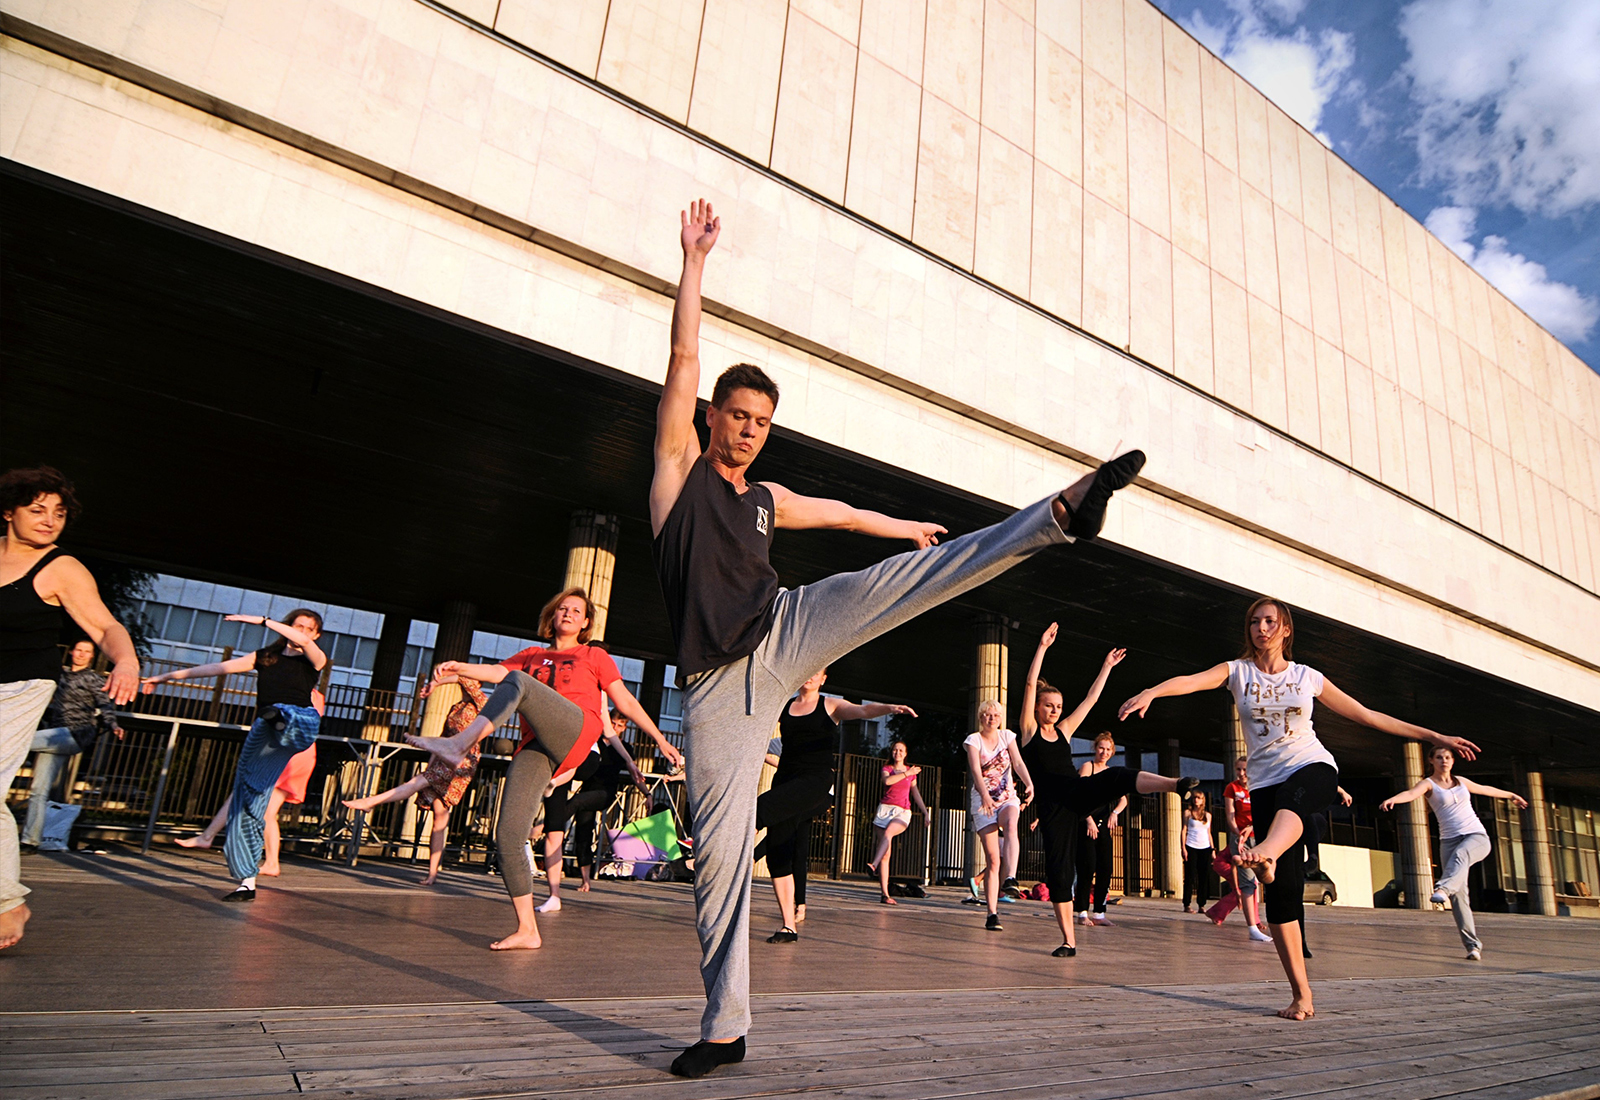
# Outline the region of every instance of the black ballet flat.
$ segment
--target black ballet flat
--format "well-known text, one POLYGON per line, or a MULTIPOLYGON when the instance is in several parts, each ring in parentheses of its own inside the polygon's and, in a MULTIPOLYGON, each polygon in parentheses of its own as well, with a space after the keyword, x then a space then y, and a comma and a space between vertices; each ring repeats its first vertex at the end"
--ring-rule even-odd
POLYGON ((1076 945, 1063 944, 1052 952, 1052 957, 1063 958, 1075 957, 1077 953, 1076 945))
POLYGON ((1069 521, 1065 529, 1066 533, 1075 538, 1091 540, 1099 534, 1104 525, 1106 508, 1113 493, 1127 486, 1139 473, 1146 461, 1143 451, 1132 450, 1107 462, 1099 467, 1082 501, 1074 509, 1063 494, 1059 498, 1069 514, 1069 521))
POLYGON ((773 944, 784 944, 797 942, 799 938, 796 930, 787 928, 782 928, 767 938, 767 942, 773 944))
POLYGON ((1194 777, 1187 777, 1181 777, 1176 780, 1176 793, 1180 795, 1185 795, 1196 789, 1200 784, 1200 780, 1194 777))
POLYGON ((256 899, 256 889, 241 887, 223 896, 222 901, 231 903, 252 902, 256 899))
POLYGON ((986 931, 999 932, 1004 930, 997 913, 990 913, 987 917, 985 927, 986 931))
POLYGON ((746 1054, 745 1037, 740 1037, 730 1043, 715 1043, 700 1041, 689 1047, 672 1062, 670 1070, 673 1075, 689 1078, 700 1078, 720 1066, 742 1062, 746 1054))

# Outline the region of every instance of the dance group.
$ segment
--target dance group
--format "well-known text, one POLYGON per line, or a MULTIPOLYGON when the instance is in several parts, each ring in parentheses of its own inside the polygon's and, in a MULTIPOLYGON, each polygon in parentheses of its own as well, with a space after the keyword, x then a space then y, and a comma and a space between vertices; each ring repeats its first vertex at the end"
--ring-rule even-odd
MULTIPOLYGON (((803 916, 806 825, 828 800, 836 722, 906 709, 851 704, 821 696, 825 667, 867 642, 1045 550, 1099 534, 1110 499, 1136 477, 1146 457, 1132 450, 993 526, 946 540, 939 524, 895 518, 746 477, 769 435, 780 391, 764 370, 742 363, 720 374, 704 416, 709 439, 703 451, 696 428, 702 276, 721 229, 710 204, 698 200, 681 217, 682 272, 672 319, 670 360, 658 411, 649 502, 654 559, 672 627, 683 707, 687 798, 694 825, 696 926, 706 998, 699 1040, 675 1059, 671 1072, 691 1078, 743 1059, 749 1025, 749 923, 757 828, 766 827, 765 853, 784 920, 774 942, 793 942, 803 916), (867 568, 795 588, 781 588, 768 554, 779 529, 834 528, 912 544, 912 549, 867 568), (759 779, 771 749, 781 750, 774 787, 758 799, 759 779)), ((1439 886, 1472 936, 1464 874, 1489 846, 1467 803, 1471 793, 1516 798, 1451 775, 1455 758, 1474 759, 1477 746, 1368 709, 1293 657, 1289 606, 1264 597, 1249 608, 1242 658, 1147 688, 1122 704, 1118 718, 1143 717, 1157 699, 1227 686, 1235 701, 1245 734, 1255 842, 1241 844, 1231 860, 1262 883, 1266 918, 1294 996, 1280 1015, 1301 1021, 1314 1015, 1300 933, 1304 842, 1336 795, 1337 765, 1312 728, 1314 704, 1374 729, 1434 745, 1434 776, 1384 805, 1427 796, 1447 829, 1446 873, 1439 886)), ((576 777, 601 773, 596 747, 606 727, 601 696, 656 740, 669 761, 678 756, 623 684, 612 658, 588 640, 593 611, 582 591, 566 590, 545 608, 540 634, 554 640, 490 666, 444 661, 429 687, 458 682, 464 692, 444 737, 410 739, 433 754, 428 772, 398 789, 349 803, 358 809, 419 793, 441 830, 483 739, 518 714, 524 738, 510 765, 496 832, 499 862, 518 925, 495 949, 540 946, 526 843, 542 800, 553 858, 575 802, 555 792, 576 777)), ((1055 625, 1042 638, 1027 677, 1020 736, 1007 730, 999 704, 986 704, 965 747, 974 782, 970 810, 985 853, 984 890, 990 929, 1000 930, 1001 830, 1015 836, 1022 804, 1035 800, 1046 856, 1046 880, 1064 938, 1057 956, 1074 955, 1073 883, 1080 830, 1094 846, 1108 845, 1114 810, 1135 794, 1192 791, 1197 781, 1108 765, 1115 743, 1103 734, 1092 762, 1074 765, 1070 742, 1124 653, 1113 649, 1081 703, 1065 715, 1062 691, 1039 679, 1055 625)), ((112 661, 106 706, 126 704, 138 685, 138 662, 127 634, 103 606, 88 570, 55 546, 76 505, 68 482, 53 471, 12 471, 0 484, 8 529, 0 563, 0 787, 10 786, 61 671, 56 634, 63 608, 112 661)), ((326 660, 316 615, 298 610, 281 621, 246 615, 280 637, 245 658, 151 677, 146 684, 255 669, 260 686, 259 711, 240 758, 228 811, 226 852, 237 901, 253 898, 277 783, 318 731, 315 685, 326 660)), ((917 771, 898 744, 886 773, 874 863, 887 902, 889 843, 909 822, 917 771)), ((26 919, 12 816, 0 813, 0 948, 16 942, 26 919)), ((1077 906, 1104 920, 1104 886, 1087 893, 1081 880, 1077 906)))

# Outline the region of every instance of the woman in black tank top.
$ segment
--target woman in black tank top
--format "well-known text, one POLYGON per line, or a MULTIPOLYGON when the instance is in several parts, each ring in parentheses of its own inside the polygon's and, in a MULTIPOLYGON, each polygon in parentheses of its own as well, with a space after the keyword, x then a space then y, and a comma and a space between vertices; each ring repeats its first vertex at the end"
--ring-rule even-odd
POLYGON ((1056 638, 1058 627, 1054 622, 1044 631, 1027 675, 1019 733, 1022 754, 1034 780, 1038 815, 1036 824, 1044 839, 1047 886, 1064 941, 1052 954, 1057 957, 1073 957, 1076 953, 1073 919, 1073 890, 1077 844, 1083 821, 1097 809, 1128 795, 1174 791, 1185 794, 1199 784, 1194 778, 1173 779, 1125 767, 1109 767, 1089 776, 1082 776, 1073 761, 1070 739, 1099 699, 1111 671, 1127 654, 1123 649, 1109 651, 1089 691, 1072 713, 1063 716, 1063 697, 1060 690, 1039 679, 1045 653, 1056 638))
POLYGON ((908 706, 885 704, 852 704, 840 699, 820 696, 827 670, 820 671, 804 682, 797 696, 781 711, 778 725, 781 756, 769 751, 767 760, 778 767, 771 788, 757 799, 757 827, 767 829, 767 837, 755 854, 760 859, 763 846, 783 924, 768 943, 792 943, 798 939, 796 924, 805 919, 805 888, 812 819, 826 811, 832 799, 840 722, 870 719, 889 714, 915 714, 908 706))
MULTIPOLYGON (((41 717, 52 698, 61 669, 61 653, 57 647, 65 612, 114 664, 105 689, 112 703, 126 704, 138 689, 139 662, 130 637, 105 606, 94 578, 80 562, 62 553, 56 544, 77 509, 72 483, 56 469, 42 467, 7 471, 0 479, 0 508, 6 527, 0 539, 0 791, 7 791, 31 747, 41 717)), ((0 813, 0 951, 20 941, 31 912, 23 900, 28 891, 21 883, 18 840, 14 818, 8 810, 0 813)))
POLYGON ((284 622, 257 615, 227 615, 225 620, 260 625, 280 636, 275 642, 243 656, 155 675, 144 680, 144 692, 151 693, 157 684, 255 671, 257 675, 257 717, 236 765, 233 790, 200 835, 175 841, 180 847, 209 848, 225 824, 229 828, 225 850, 231 871, 241 884, 223 900, 254 901, 256 874, 278 876, 280 839, 275 817, 289 794, 276 784, 293 760, 298 774, 308 775, 315 762, 315 737, 321 720, 312 695, 329 658, 316 643, 321 634, 322 616, 306 608, 289 611, 284 622), (276 735, 286 732, 295 739, 294 752, 284 753, 276 735), (240 795, 242 789, 249 791, 248 806, 240 795))

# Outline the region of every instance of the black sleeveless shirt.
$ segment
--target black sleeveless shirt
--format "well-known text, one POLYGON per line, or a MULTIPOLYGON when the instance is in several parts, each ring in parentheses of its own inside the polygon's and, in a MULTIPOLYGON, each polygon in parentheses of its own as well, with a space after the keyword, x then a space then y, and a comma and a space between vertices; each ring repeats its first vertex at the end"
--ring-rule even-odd
POLYGON ((653 545, 653 555, 674 636, 679 687, 687 677, 726 665, 754 652, 771 628, 779 583, 768 557, 775 527, 775 506, 770 490, 752 481, 742 495, 701 456, 694 462, 682 490, 653 545))
POLYGON ((1058 731, 1055 741, 1047 741, 1037 732, 1020 751, 1034 785, 1036 799, 1042 803, 1057 803, 1065 800, 1079 778, 1077 767, 1073 761, 1070 739, 1058 731))
POLYGON ((785 704, 779 719, 779 728, 782 744, 782 752, 773 783, 785 781, 804 775, 833 773, 839 726, 827 712, 825 700, 819 697, 816 707, 811 713, 797 716, 790 713, 794 698, 785 704))
POLYGON ((278 703, 308 708, 312 706, 311 693, 318 683, 320 672, 304 654, 291 655, 281 650, 270 647, 256 651, 257 693, 258 712, 278 703))
POLYGON ((41 569, 63 553, 57 546, 44 554, 24 576, 0 588, 0 684, 40 679, 58 680, 62 671, 61 653, 58 645, 63 619, 63 608, 46 603, 38 594, 33 581, 41 569))

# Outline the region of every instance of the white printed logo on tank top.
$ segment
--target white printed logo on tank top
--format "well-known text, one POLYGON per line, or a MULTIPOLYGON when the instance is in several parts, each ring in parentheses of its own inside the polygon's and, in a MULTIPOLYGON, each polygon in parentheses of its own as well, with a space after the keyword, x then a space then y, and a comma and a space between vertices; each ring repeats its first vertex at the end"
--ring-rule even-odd
POLYGON ((1278 784, 1299 768, 1318 761, 1338 767, 1331 754, 1316 737, 1311 720, 1315 697, 1321 692, 1324 681, 1322 674, 1306 665, 1291 662, 1281 673, 1265 674, 1252 661, 1238 660, 1229 663, 1228 687, 1234 698, 1246 741, 1251 790, 1278 784))

